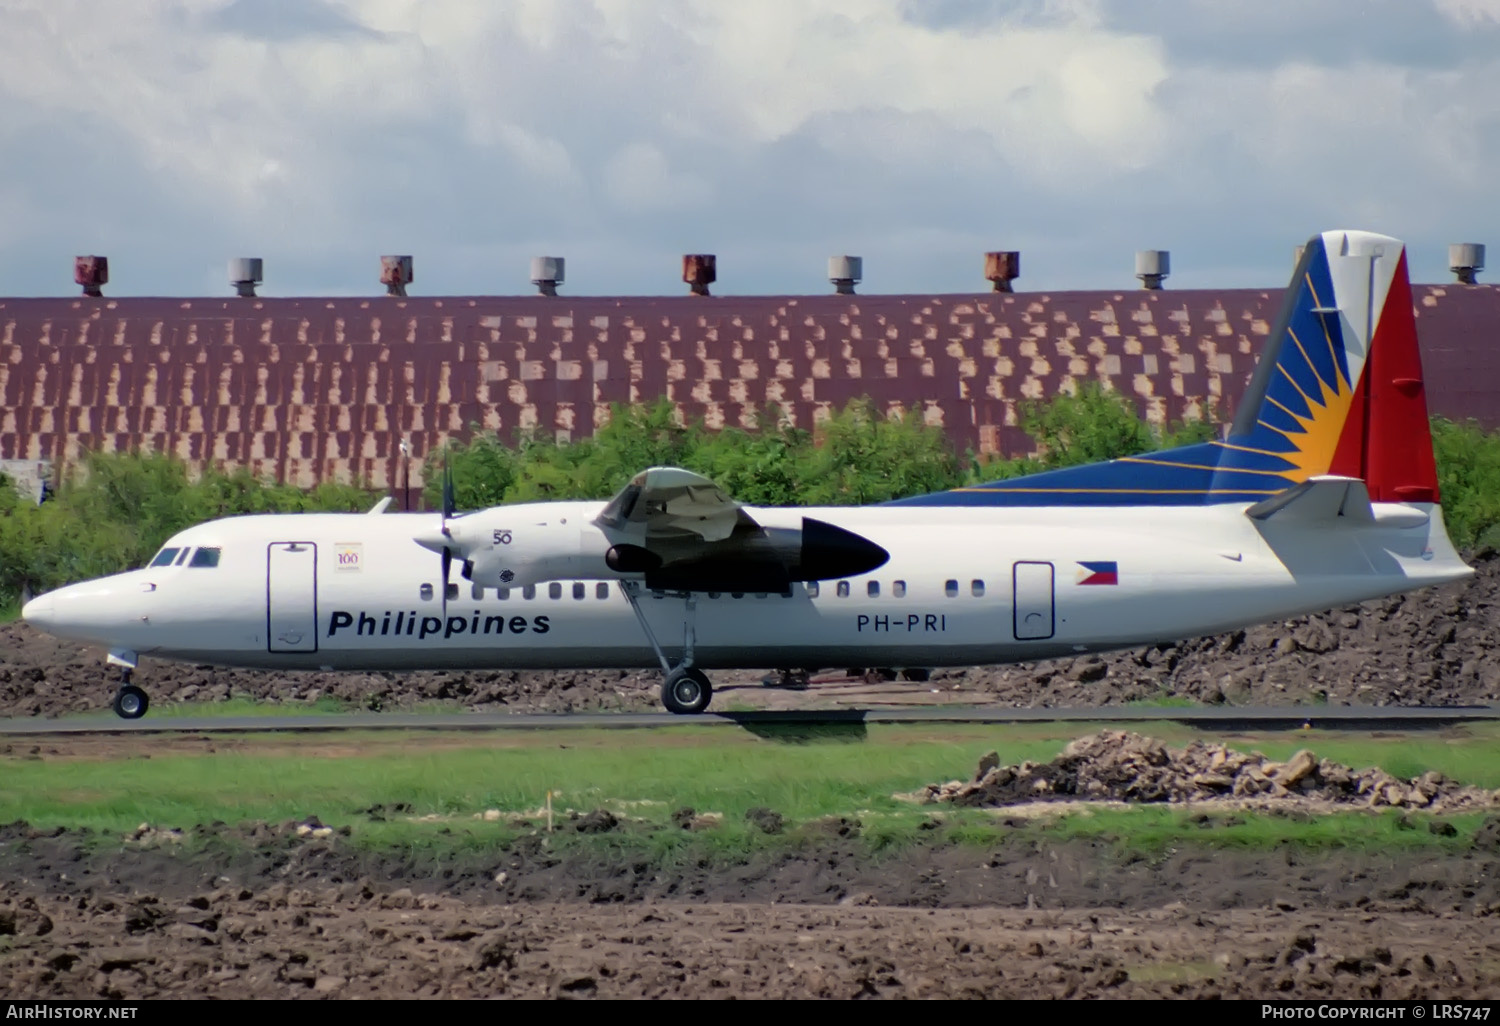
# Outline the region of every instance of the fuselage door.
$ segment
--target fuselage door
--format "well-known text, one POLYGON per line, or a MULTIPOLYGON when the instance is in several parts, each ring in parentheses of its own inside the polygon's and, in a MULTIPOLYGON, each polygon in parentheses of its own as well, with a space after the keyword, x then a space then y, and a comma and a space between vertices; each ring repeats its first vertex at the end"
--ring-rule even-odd
POLYGON ((1014 611, 1014 637, 1018 640, 1042 640, 1052 638, 1055 632, 1054 567, 1050 562, 1016 562, 1013 569, 1014 611))
POLYGON ((317 651, 316 548, 315 543, 272 543, 268 549, 267 597, 268 643, 269 652, 308 653, 317 651))

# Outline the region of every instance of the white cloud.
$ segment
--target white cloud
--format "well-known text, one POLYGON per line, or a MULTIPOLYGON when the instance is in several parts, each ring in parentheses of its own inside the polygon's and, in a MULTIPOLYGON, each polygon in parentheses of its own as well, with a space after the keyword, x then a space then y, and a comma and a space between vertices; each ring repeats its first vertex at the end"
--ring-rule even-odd
POLYGON ((0 209, 27 212, 0 229, 0 292, 50 289, 57 272, 31 270, 37 240, 133 240, 122 261, 164 291, 197 285, 180 255, 187 250, 238 253, 249 247, 299 274, 309 287, 363 288, 369 246, 419 253, 433 291, 496 286, 479 253, 509 265, 527 245, 565 252, 579 286, 594 255, 623 275, 617 254, 712 246, 722 252, 723 291, 783 289, 817 281, 819 256, 859 243, 883 288, 955 287, 974 279, 975 252, 942 253, 943 245, 1033 246, 1023 285, 1094 284, 1142 244, 1179 246, 1177 282, 1262 260, 1279 275, 1289 244, 1347 216, 1439 237, 1495 230, 1475 218, 1490 210, 1485 172, 1500 158, 1500 49, 1499 0, 1435 0, 1418 47, 1411 26, 1319 9, 1315 33, 1348 46, 1309 46, 1303 29, 1258 3, 1163 3, 1158 14, 1110 0, 1050 0, 1041 6, 965 0, 510 0, 282 0, 258 7, 247 0, 12 0, 0 40, 0 209), (1253 36, 1254 61, 1202 41, 1253 36), (1231 257, 1217 240, 1234 235, 1242 240, 1231 257))
POLYGON ((610 158, 604 169, 604 183, 609 196, 624 210, 634 212, 668 208, 689 208, 703 205, 711 199, 712 192, 707 183, 693 175, 674 170, 660 150, 650 144, 634 143, 623 148, 610 158))
POLYGON ((1472 24, 1480 22, 1500 22, 1500 0, 1432 0, 1440 13, 1462 24, 1472 24))
POLYGON ((1086 10, 1059 23, 1037 25, 1002 21, 981 29, 947 30, 917 26, 899 16, 897 5, 843 0, 765 0, 752 4, 722 5, 705 0, 694 39, 713 56, 729 115, 740 120, 752 141, 767 142, 793 133, 813 119, 867 109, 933 115, 953 131, 981 133, 998 146, 1025 150, 1029 157, 1017 166, 1037 169, 1038 181, 1055 183, 1078 158, 1131 167, 1134 147, 1159 135, 1160 125, 1149 97, 1166 75, 1160 44, 1147 38, 1117 36, 1098 28, 1086 10))

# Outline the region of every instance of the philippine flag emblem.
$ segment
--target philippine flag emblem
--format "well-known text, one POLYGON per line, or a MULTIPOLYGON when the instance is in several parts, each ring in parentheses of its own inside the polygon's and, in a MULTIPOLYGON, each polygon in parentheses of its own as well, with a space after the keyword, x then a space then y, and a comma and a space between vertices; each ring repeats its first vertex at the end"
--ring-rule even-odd
POLYGON ((1080 572, 1078 584, 1083 585, 1118 585, 1118 572, 1117 563, 1113 561, 1097 561, 1095 562, 1080 562, 1079 565, 1085 569, 1080 572))

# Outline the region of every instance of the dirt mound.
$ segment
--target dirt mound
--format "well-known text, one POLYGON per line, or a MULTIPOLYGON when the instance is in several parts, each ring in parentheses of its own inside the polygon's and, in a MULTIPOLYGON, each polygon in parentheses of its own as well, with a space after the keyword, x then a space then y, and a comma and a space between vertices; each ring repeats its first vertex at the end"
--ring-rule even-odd
POLYGON ((1130 732, 1106 730, 1071 742, 1057 758, 1048 763, 1001 766, 993 753, 982 758, 973 781, 930 785, 915 795, 922 802, 946 802, 969 807, 1002 806, 1049 800, 1110 800, 1151 803, 1203 802, 1218 799, 1306 799, 1345 805, 1382 806, 1443 812, 1500 806, 1500 793, 1462 785, 1433 770, 1411 780, 1401 780, 1377 768, 1355 770, 1301 750, 1284 763, 1272 761, 1259 753, 1244 754, 1217 743, 1192 742, 1182 749, 1169 749, 1163 742, 1130 732))

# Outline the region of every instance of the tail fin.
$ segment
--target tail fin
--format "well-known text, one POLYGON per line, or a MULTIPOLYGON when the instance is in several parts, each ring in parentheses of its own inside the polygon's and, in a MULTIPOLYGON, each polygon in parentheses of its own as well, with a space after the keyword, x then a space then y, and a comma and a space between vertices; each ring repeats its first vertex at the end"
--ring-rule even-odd
POLYGON ((1274 467, 1293 484, 1325 474, 1364 480, 1373 502, 1438 502, 1439 495, 1404 245, 1390 237, 1353 231, 1316 235, 1304 249, 1278 323, 1233 424, 1222 466, 1274 467))
POLYGON ((1226 440, 996 482, 905 500, 898 504, 989 506, 1117 506, 1258 503, 1314 478, 1333 476, 1364 481, 1372 502, 1439 502, 1438 490, 1404 244, 1395 238, 1359 231, 1329 231, 1309 239, 1288 289, 1280 315, 1226 440))

